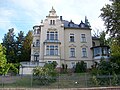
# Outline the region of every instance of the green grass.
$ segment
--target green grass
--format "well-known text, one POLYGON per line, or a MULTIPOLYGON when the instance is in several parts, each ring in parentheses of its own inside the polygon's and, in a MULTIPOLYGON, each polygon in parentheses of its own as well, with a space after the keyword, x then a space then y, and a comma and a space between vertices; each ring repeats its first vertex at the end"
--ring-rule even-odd
POLYGON ((89 82, 90 82, 90 75, 87 73, 88 74, 84 73, 79 73, 81 74, 59 74, 57 78, 56 82, 50 83, 51 84, 41 85, 39 84, 39 80, 33 80, 31 76, 28 76, 20 77, 17 79, 16 80, 14 83, 4 83, 4 85, 1 84, 0 87, 18 87, 33 88, 31 87, 36 88, 81 88, 91 86, 89 82))

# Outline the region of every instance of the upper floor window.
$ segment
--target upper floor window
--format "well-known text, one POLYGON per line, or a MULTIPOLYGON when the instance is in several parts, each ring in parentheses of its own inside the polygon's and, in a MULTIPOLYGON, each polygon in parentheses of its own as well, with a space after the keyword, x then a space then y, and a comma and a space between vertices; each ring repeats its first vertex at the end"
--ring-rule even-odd
POLYGON ((48 30, 47 35, 47 40, 58 40, 58 32, 49 32, 48 30))
POLYGON ((40 44, 40 42, 37 38, 36 42, 36 46, 39 46, 40 44))
POLYGON ((50 25, 55 25, 55 20, 50 20, 50 25))
POLYGON ((93 49, 94 51, 94 58, 96 56, 100 56, 100 52, 101 48, 98 47, 93 49))
POLYGON ((58 55, 58 46, 56 45, 57 46, 51 45, 47 45, 46 48, 46 55, 58 55))
POLYGON ((81 34, 81 42, 86 42, 86 38, 85 34, 81 34))
POLYGON ((70 57, 75 57, 75 48, 70 48, 70 57))
POLYGON ((87 57, 87 52, 86 48, 82 48, 82 57, 87 57))
POLYGON ((74 42, 74 34, 70 34, 70 42, 74 42))

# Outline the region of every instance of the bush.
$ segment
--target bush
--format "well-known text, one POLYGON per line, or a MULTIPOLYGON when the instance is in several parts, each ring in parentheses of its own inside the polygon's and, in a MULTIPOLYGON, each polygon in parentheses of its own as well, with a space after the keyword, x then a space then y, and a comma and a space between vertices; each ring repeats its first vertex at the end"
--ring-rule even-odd
POLYGON ((76 62, 75 73, 79 73, 86 72, 87 66, 85 62, 83 61, 77 63, 76 62))
POLYGON ((45 67, 37 67, 34 69, 33 70, 33 74, 34 80, 39 80, 39 84, 41 85, 45 85, 56 81, 57 71, 55 69, 55 63, 49 63, 51 64, 47 63, 43 66, 45 67))

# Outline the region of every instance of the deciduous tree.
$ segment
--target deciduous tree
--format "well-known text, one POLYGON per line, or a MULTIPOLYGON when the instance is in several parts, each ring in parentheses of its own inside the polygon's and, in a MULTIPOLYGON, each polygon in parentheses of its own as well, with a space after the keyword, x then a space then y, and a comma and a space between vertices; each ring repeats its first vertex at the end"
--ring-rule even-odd
POLYGON ((102 12, 100 16, 101 16, 103 20, 107 30, 107 32, 109 32, 111 37, 112 37, 116 38, 120 46, 120 0, 109 0, 113 3, 105 5, 101 10, 102 12))

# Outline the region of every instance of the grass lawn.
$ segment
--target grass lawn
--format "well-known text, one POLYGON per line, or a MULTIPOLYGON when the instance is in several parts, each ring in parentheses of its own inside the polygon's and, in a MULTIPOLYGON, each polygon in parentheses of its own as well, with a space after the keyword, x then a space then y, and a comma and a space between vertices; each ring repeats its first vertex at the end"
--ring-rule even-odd
POLYGON ((41 81, 37 80, 33 80, 33 77, 31 76, 18 76, 17 80, 15 77, 14 82, 9 83, 3 82, 5 83, 0 83, 0 87, 18 87, 33 88, 31 87, 36 88, 78 88, 89 87, 93 84, 90 84, 90 78, 91 78, 90 74, 86 73, 83 73, 79 74, 59 74, 56 81, 52 83, 44 85, 40 85, 39 82, 41 81))
MULTIPOLYGON (((50 89, 51 87, 51 89, 56 88, 82 88, 95 87, 94 83, 93 85, 91 78, 93 77, 88 73, 83 73, 75 74, 77 73, 74 73, 70 74, 58 74, 56 81, 52 82, 53 83, 49 83, 42 85, 39 83, 42 81, 38 80, 33 80, 33 76, 27 75, 29 76, 10 76, 0 77, 0 88, 46 88, 50 89)), ((105 87, 103 86, 107 87, 112 85, 100 85, 103 87, 105 87)), ((103 78, 103 80, 107 80, 105 79, 103 78)), ((116 85, 119 86, 120 84, 116 85)))

